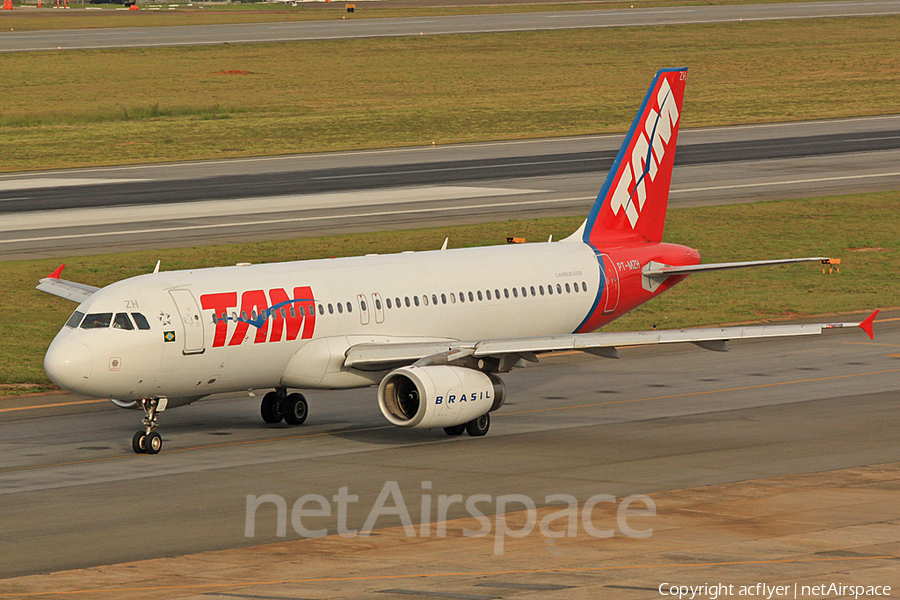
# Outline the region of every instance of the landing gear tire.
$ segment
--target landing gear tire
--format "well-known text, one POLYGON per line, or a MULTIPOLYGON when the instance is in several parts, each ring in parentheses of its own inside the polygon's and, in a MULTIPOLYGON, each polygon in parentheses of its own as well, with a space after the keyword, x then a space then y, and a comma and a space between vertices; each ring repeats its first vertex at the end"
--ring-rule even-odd
POLYGON ((261 402, 260 410, 262 418, 265 422, 271 424, 280 423, 285 417, 285 400, 276 392, 270 392, 266 394, 261 402))
POLYGON ((137 401, 138 407, 142 409, 145 415, 143 422, 145 429, 135 433, 132 439, 132 447, 135 453, 158 454, 162 447, 162 439, 160 435, 152 430, 158 426, 158 413, 165 408, 167 400, 156 398, 145 398, 137 401))
POLYGON ((147 454, 155 455, 155 454, 159 453, 162 447, 162 440, 161 435, 157 432, 152 432, 148 434, 147 433, 144 439, 143 445, 147 454))
POLYGON ((287 396, 284 402, 284 421, 291 425, 300 425, 304 423, 308 415, 308 405, 304 396, 298 393, 294 393, 287 396))
POLYGON ((465 426, 466 432, 473 437, 480 437, 486 435, 490 428, 490 414, 486 413, 480 417, 469 422, 465 426))
POLYGON ((134 452, 139 454, 147 452, 144 445, 146 436, 146 432, 142 431, 139 431, 134 434, 132 441, 132 445, 134 452))
POLYGON ((462 435, 466 430, 468 424, 463 424, 444 428, 445 433, 449 436, 457 436, 462 435))

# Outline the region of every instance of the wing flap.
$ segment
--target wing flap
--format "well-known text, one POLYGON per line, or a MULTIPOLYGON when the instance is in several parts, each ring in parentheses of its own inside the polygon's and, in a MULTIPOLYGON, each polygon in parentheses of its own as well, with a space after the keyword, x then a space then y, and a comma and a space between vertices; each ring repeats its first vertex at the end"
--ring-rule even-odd
POLYGON ((382 366, 386 368, 395 365, 400 366, 414 363, 426 357, 444 354, 451 355, 455 352, 466 349, 470 350, 475 347, 475 343, 465 343, 450 340, 446 341, 382 343, 364 343, 351 346, 345 354, 344 366, 348 368, 370 369, 382 366))
POLYGON ((713 342, 741 339, 810 335, 820 334, 827 325, 816 325, 800 324, 790 325, 758 326, 646 331, 578 334, 503 340, 487 340, 477 343, 474 354, 476 357, 528 352, 538 353, 571 350, 587 350, 601 348, 612 348, 677 343, 707 344, 713 342))
POLYGON ((405 343, 368 343, 351 346, 347 351, 344 366, 360 369, 387 368, 409 364, 425 359, 434 359, 434 363, 448 364, 457 359, 476 358, 531 357, 535 354, 577 350, 611 358, 619 357, 616 348, 678 343, 691 343, 712 351, 727 351, 726 341, 818 335, 829 329, 860 326, 869 335, 876 311, 862 322, 748 326, 580 334, 473 341, 444 341, 405 343))

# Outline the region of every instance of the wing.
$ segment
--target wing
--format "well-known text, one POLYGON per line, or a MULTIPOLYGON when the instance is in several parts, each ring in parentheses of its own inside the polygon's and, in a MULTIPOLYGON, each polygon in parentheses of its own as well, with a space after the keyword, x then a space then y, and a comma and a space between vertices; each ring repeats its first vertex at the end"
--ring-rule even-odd
POLYGON ((60 275, 65 267, 64 263, 47 277, 41 279, 36 289, 79 303, 81 303, 88 299, 92 294, 100 289, 96 287, 60 279, 60 275))
POLYGON ((500 371, 507 371, 516 366, 523 366, 523 361, 536 362, 538 353, 578 350, 605 357, 619 358, 617 348, 672 343, 692 343, 712 351, 728 351, 727 340, 819 335, 827 330, 848 327, 860 327, 872 338, 876 310, 862 322, 724 327, 690 329, 576 334, 553 336, 473 341, 452 341, 405 343, 364 343, 350 347, 345 356, 344 367, 365 370, 384 370, 414 363, 419 365, 438 364, 468 364, 482 360, 497 360, 496 368, 500 371))

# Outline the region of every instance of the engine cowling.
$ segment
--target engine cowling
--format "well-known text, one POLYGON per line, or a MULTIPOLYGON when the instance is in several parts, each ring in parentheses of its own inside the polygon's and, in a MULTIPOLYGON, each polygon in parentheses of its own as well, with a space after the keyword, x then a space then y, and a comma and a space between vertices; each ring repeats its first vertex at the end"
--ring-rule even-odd
POLYGON ((505 399, 506 394, 504 382, 495 375, 463 367, 437 365, 420 367, 402 367, 391 372, 381 382, 378 392, 379 407, 387 420, 394 425, 402 427, 421 428, 449 427, 466 423, 500 407, 505 399))

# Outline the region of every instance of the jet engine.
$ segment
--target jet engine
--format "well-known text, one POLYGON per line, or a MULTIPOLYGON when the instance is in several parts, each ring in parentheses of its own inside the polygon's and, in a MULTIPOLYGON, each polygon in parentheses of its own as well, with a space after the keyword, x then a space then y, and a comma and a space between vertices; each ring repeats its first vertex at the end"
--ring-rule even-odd
POLYGON ((451 427, 469 422, 489 412, 497 410, 504 402, 506 393, 503 381, 495 375, 463 367, 436 365, 419 367, 402 367, 391 372, 381 382, 378 392, 379 407, 387 420, 394 425, 402 427, 426 428, 451 427))

